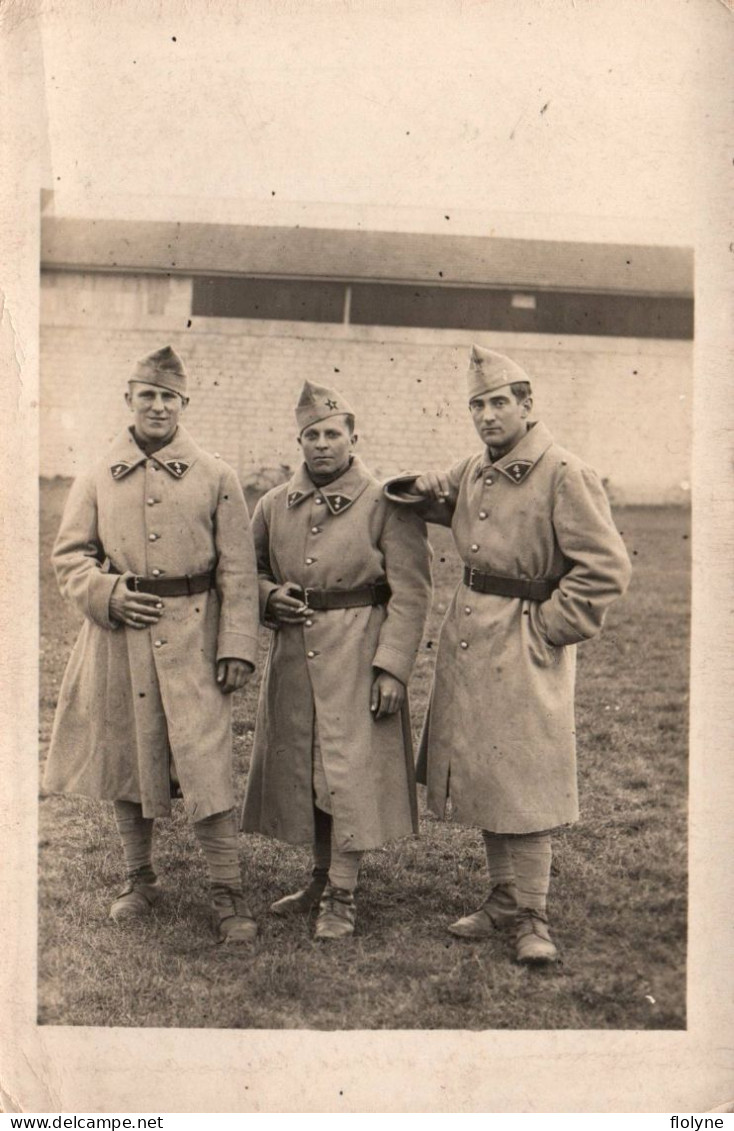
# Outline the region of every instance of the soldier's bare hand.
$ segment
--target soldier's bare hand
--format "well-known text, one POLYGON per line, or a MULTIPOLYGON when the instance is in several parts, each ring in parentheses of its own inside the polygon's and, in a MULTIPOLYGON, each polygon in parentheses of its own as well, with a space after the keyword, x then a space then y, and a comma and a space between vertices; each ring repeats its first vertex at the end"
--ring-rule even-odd
POLYGON ((303 599, 302 588, 294 583, 286 582, 278 588, 272 591, 268 600, 266 609, 267 615, 279 623, 288 624, 299 624, 305 621, 309 611, 303 599))
POLYGON ((395 713, 400 710, 405 699, 405 685, 395 677, 386 672, 380 672, 372 683, 370 709, 376 720, 395 713))
POLYGON ((241 659, 233 658, 224 658, 217 662, 216 682, 223 694, 229 694, 244 687, 250 678, 254 671, 253 665, 241 659))
POLYGON ((412 486, 412 491, 426 498, 445 503, 450 494, 450 486, 448 476, 445 472, 435 472, 431 471, 423 474, 416 479, 412 486))
POLYGON ((156 624, 163 613, 164 605, 160 597, 155 595, 132 590, 127 587, 126 580, 127 575, 122 575, 114 588, 109 603, 109 610, 111 618, 133 629, 144 629, 156 624))

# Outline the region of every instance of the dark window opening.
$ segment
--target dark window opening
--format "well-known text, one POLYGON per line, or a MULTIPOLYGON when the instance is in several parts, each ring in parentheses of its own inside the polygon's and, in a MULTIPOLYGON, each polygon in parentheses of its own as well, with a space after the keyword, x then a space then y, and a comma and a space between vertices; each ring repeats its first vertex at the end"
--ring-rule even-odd
POLYGON ((216 276, 194 278, 192 312, 193 316, 342 323, 344 314, 344 284, 334 282, 261 279, 216 276))
POLYGON ((523 290, 505 288, 433 286, 385 283, 347 283, 316 280, 283 280, 217 276, 194 278, 192 312, 193 316, 319 322, 488 331, 691 340, 693 336, 693 300, 687 297, 523 290))

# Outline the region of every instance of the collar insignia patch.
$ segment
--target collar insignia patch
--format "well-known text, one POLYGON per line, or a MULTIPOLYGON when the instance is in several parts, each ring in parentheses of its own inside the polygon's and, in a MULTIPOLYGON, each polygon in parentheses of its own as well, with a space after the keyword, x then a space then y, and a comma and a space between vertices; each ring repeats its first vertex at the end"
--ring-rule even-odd
POLYGON ((511 480, 518 484, 522 482, 532 469, 534 465, 532 461, 526 460, 516 460, 501 469, 508 475, 511 480))
POLYGON ((337 513, 341 511, 353 501, 348 497, 341 494, 331 494, 326 496, 333 512, 337 513))
POLYGON ((288 508, 295 506, 304 496, 303 492, 296 490, 289 493, 287 497, 287 504, 288 508))
POLYGON ((190 464, 179 460, 169 460, 164 462, 167 470, 177 478, 182 478, 189 469, 190 464))
POLYGON ((124 461, 120 461, 110 466, 110 471, 113 479, 118 480, 127 473, 131 469, 131 465, 124 461))

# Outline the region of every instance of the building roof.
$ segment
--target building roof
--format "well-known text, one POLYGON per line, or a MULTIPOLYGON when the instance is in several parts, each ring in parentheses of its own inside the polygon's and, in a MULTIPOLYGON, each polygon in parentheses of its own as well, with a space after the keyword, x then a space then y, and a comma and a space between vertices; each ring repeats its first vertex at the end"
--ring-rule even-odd
POLYGON ((43 268, 209 275, 215 274, 297 278, 319 278, 577 290, 622 293, 691 295, 693 291, 693 250, 685 247, 601 243, 304 227, 187 222, 111 220, 44 216, 42 220, 41 258, 43 268))

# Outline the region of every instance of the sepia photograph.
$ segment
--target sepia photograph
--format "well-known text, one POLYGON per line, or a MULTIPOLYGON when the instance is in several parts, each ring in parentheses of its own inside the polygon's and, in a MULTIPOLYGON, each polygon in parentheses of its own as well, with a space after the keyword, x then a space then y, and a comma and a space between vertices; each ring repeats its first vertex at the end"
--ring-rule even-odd
POLYGON ((710 908, 701 854, 719 869, 718 848, 700 840, 718 785, 700 771, 705 702, 696 696, 696 565, 705 559, 711 471, 700 472, 701 415, 711 444, 726 416, 697 360, 711 348, 709 241, 701 216, 701 92, 727 53, 705 55, 732 17, 720 2, 335 2, 147 5, 41 4, 27 20, 5 16, 4 36, 21 44, 36 133, 34 352, 26 397, 38 445, 26 457, 37 541, 27 547, 38 633, 27 641, 26 723, 36 726, 40 791, 34 816, 26 756, 22 806, 34 844, 24 837, 25 905, 36 914, 27 1019, 56 1081, 32 1086, 31 1110, 75 1110, 85 1057, 113 1071, 85 1092, 89 1110, 152 1110, 158 1093, 146 1070, 160 1056, 170 1067, 165 1110, 379 1111, 664 1110, 674 1074, 691 1111, 729 1102, 712 1020, 695 908, 710 908), (211 1084, 237 1056, 246 1038, 257 1097, 230 1079, 215 1109, 211 1084), (423 1097, 397 1065, 441 1064, 423 1097), (514 1068, 516 1056, 540 1068, 534 1096, 514 1068), (593 1047, 602 1058, 601 1080, 577 1064, 593 1047), (306 1092, 313 1055, 334 1067, 306 1092), (462 1088, 454 1070, 464 1060, 474 1080, 462 1088), (394 1063, 380 1098, 381 1060, 394 1063), (637 1074, 641 1047, 653 1068, 637 1074))

